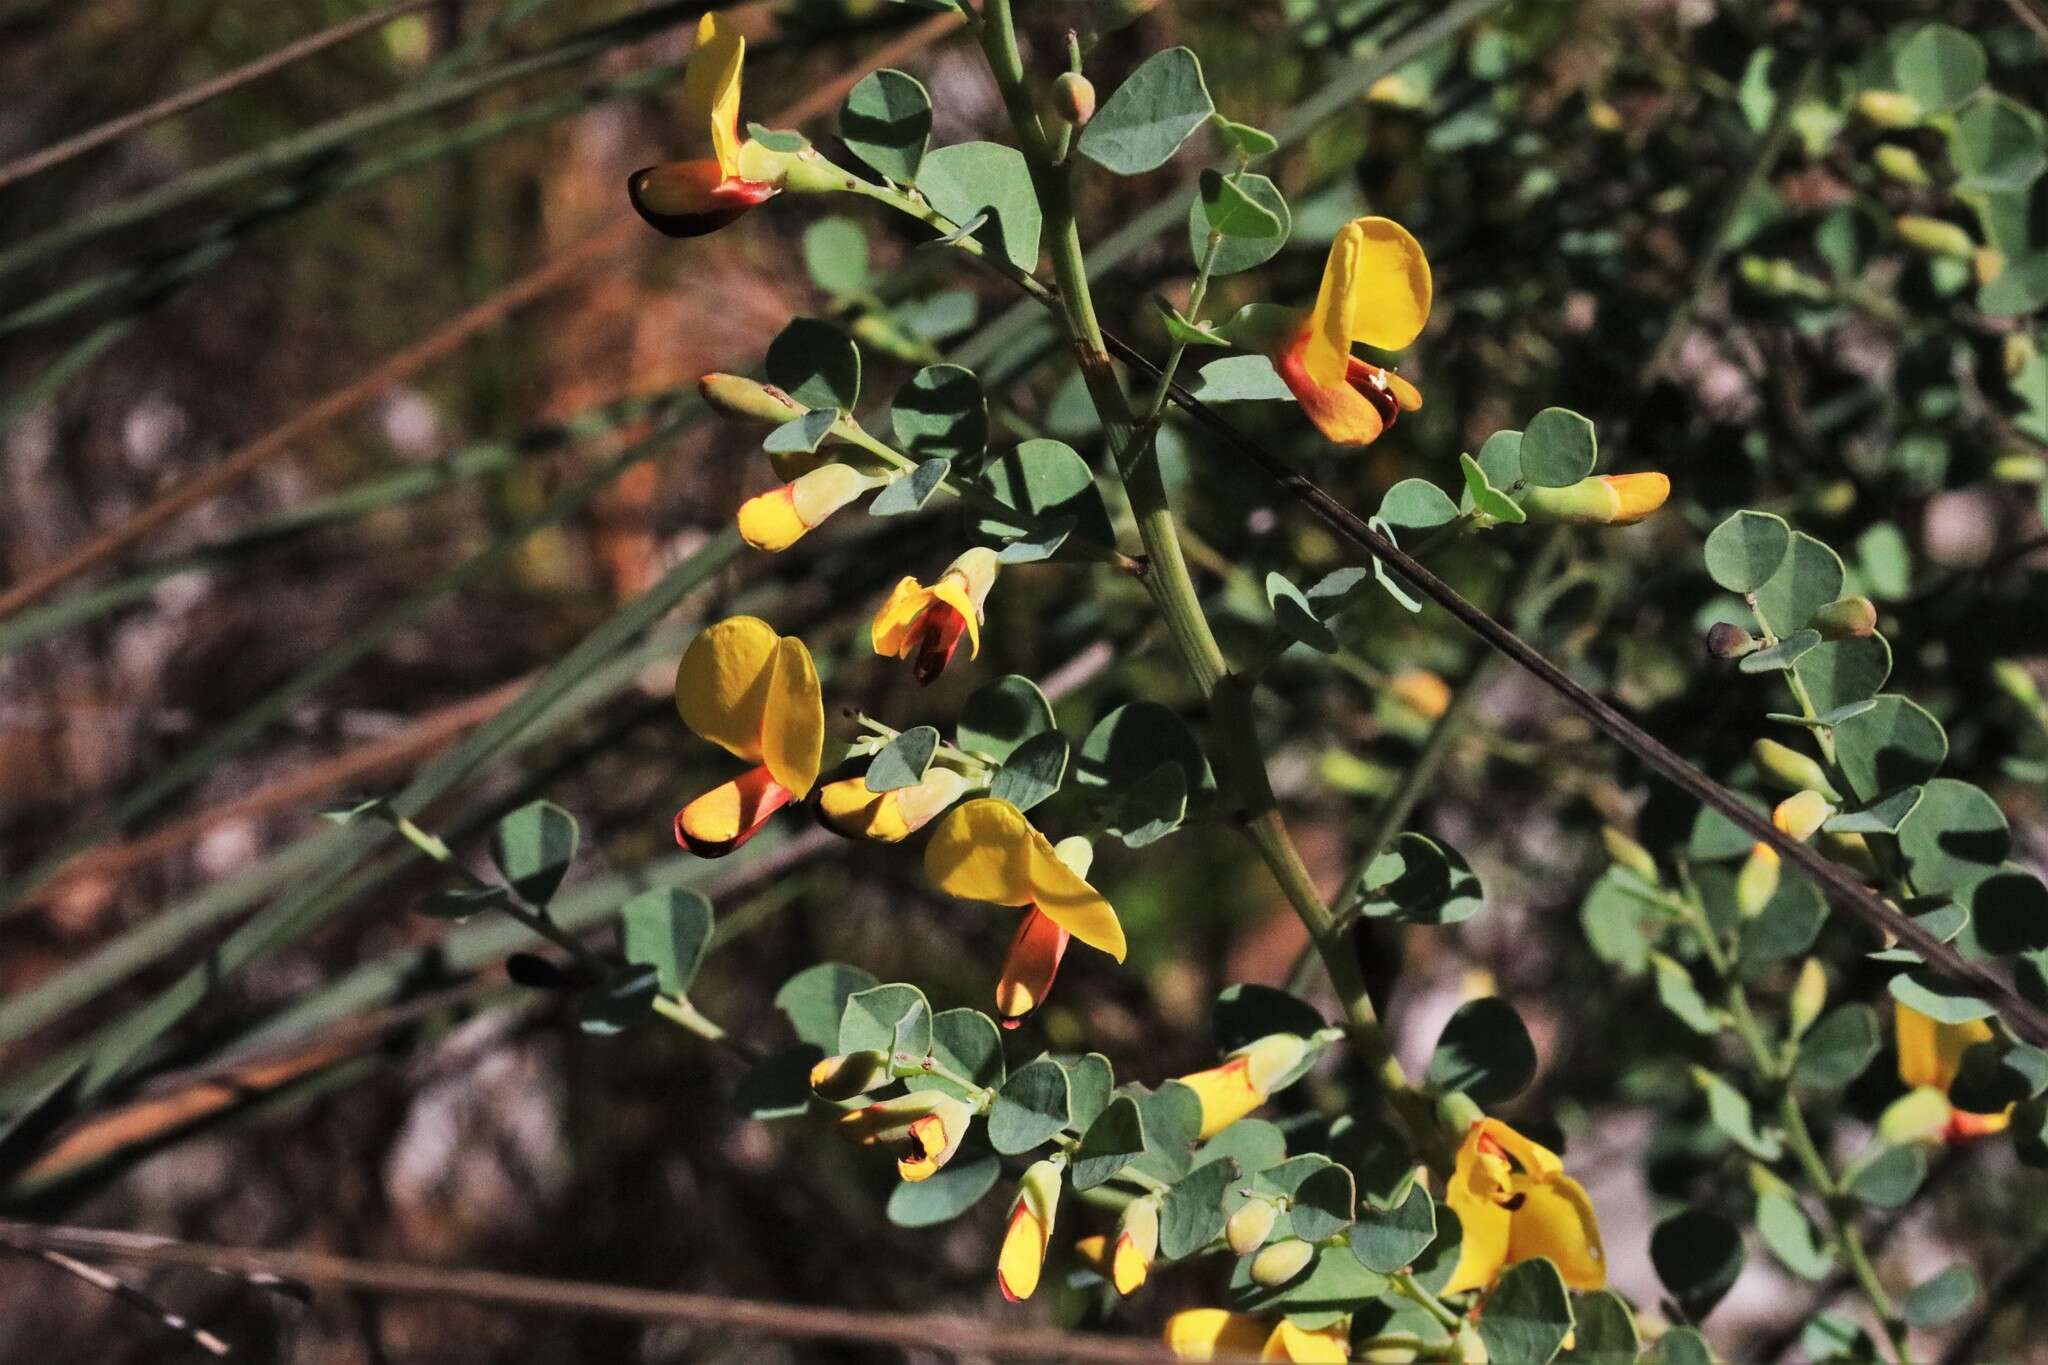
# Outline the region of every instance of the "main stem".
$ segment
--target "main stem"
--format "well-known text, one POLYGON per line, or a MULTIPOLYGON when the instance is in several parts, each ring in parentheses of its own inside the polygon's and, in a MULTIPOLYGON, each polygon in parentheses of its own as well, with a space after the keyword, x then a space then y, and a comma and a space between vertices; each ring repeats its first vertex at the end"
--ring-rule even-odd
POLYGON ((1388 1101, 1433 1162, 1449 1169, 1428 1099, 1413 1089, 1386 1041, 1356 957, 1305 866, 1278 810, 1258 743, 1248 683, 1232 673, 1199 602, 1164 483, 1146 438, 1162 407, 1171 380, 1162 382, 1143 429, 1133 433, 1131 409, 1113 367, 1094 306, 1072 201, 1068 166, 1054 162, 1025 79, 1008 0, 986 0, 979 28, 982 45, 1031 167, 1046 226, 1061 315, 1093 403, 1106 431, 1146 555, 1145 581, 1198 693, 1210 709, 1212 749, 1242 804, 1243 827, 1311 937, 1343 1006, 1346 1037, 1387 1092, 1388 1101))

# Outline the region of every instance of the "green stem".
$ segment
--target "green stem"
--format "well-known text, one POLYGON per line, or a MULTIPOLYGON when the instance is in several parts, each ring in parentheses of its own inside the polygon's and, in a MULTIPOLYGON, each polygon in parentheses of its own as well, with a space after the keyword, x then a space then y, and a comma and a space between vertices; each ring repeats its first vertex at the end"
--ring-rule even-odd
POLYGON ((652 1003, 653 1010, 694 1035, 726 1049, 742 1060, 753 1063, 762 1059, 759 1051, 750 1044, 729 1034, 725 1029, 700 1011, 686 996, 676 997, 657 994, 652 1003))
POLYGON ((1350 944, 1340 934, 1278 812, 1258 743, 1248 684, 1232 674, 1199 601, 1156 459, 1134 458, 1142 443, 1132 438, 1129 404, 1114 371, 1095 310, 1072 201, 1068 168, 1050 164, 1018 54, 1008 0, 987 0, 980 33, 994 74, 1032 167, 1069 339, 1124 482, 1147 556, 1146 583, 1199 695, 1212 708, 1212 739, 1219 765, 1243 802, 1243 827, 1318 948, 1344 1011, 1347 1036, 1417 1144, 1441 1170, 1449 1170, 1447 1147, 1427 1097, 1413 1089, 1389 1047, 1350 944))
POLYGON ((1455 1335, 1463 1324, 1461 1316, 1418 1282, 1411 1272, 1400 1272, 1390 1277, 1394 1289, 1421 1307, 1439 1324, 1455 1335))

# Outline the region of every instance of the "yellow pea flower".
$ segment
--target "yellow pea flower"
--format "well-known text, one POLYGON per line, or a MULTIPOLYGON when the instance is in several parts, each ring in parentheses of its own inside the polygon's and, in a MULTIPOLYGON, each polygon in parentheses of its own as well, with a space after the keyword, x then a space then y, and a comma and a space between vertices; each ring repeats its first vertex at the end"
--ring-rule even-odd
MULTIPOLYGON (((1961 1068, 1963 1054, 1973 1045, 1994 1040, 1994 1032, 1987 1021, 1980 1019, 1957 1024, 1944 1024, 1901 1003, 1895 1003, 1895 1032, 1900 1080, 1914 1090, 1932 1090, 1945 1099, 1961 1068)), ((1936 1136, 1949 1143, 2002 1132, 2010 1122, 2011 1106, 1996 1115, 1968 1112, 1950 1107, 1948 1121, 1936 1136)))
POLYGON ((1168 1319, 1161 1339, 1178 1360, 1201 1362, 1241 1360, 1300 1362, 1342 1362, 1349 1359, 1349 1323, 1341 1322, 1312 1331, 1284 1319, 1271 1325, 1253 1315, 1212 1308, 1179 1311, 1168 1319))
POLYGON ((912 660, 914 676, 922 686, 931 683, 948 665, 964 633, 970 645, 970 657, 978 657, 980 632, 986 598, 1001 566, 994 550, 978 546, 960 555, 933 586, 926 588, 916 578, 905 576, 896 586, 873 620, 871 636, 874 651, 878 656, 912 660))
POLYGON ((1030 1298, 1040 1280, 1054 1224, 1063 1171, 1061 1163, 1042 1159, 1025 1170, 1011 1211, 997 1265, 998 1286, 1007 1300, 1014 1303, 1030 1298))
POLYGON ((1272 1034, 1236 1050, 1219 1066, 1178 1078, 1180 1083, 1194 1090, 1202 1103, 1202 1122, 1198 1137, 1205 1140, 1264 1105, 1278 1081, 1300 1063, 1308 1048, 1307 1040, 1292 1034, 1272 1034))
POLYGON ((820 789, 819 812, 821 821, 835 832, 850 838, 865 838, 886 843, 898 843, 927 824, 955 802, 974 784, 958 771, 934 764, 917 784, 878 794, 868 790, 864 775, 829 783, 820 789))
POLYGON ((884 476, 866 474, 846 464, 832 463, 802 474, 792 481, 748 500, 738 509, 737 522, 742 538, 754 548, 775 553, 790 547, 818 525, 868 491, 889 482, 884 476))
MULTIPOLYGON (((942 890, 962 898, 1031 908, 1006 960, 997 1003, 1009 1028, 1042 1003, 1070 936, 1123 961, 1126 941, 1113 908, 1010 801, 982 797, 954 808, 939 824, 925 850, 926 875, 942 890)), ((1077 858, 1086 841, 1070 840, 1061 845, 1077 858)))
POLYGON ((1568 1286, 1582 1291, 1603 1288, 1606 1280, 1604 1251, 1594 1210, 1579 1182, 1564 1174, 1558 1155, 1497 1120, 1486 1118, 1472 1124, 1457 1153, 1445 1200, 1462 1221, 1463 1239, 1459 1263, 1443 1293, 1487 1288, 1507 1266, 1538 1257, 1550 1257, 1568 1286))
POLYGON ((1328 440, 1341 445, 1365 445, 1379 438, 1400 412, 1420 409, 1423 398, 1414 385, 1391 371, 1353 356, 1356 341, 1381 349, 1405 348, 1421 331, 1430 313, 1433 286, 1427 258, 1413 235, 1392 220, 1377 216, 1355 219, 1340 230, 1332 244, 1315 304, 1306 312, 1253 305, 1217 329, 1236 345, 1265 352, 1307 414, 1328 440))
POLYGON ((741 136, 738 118, 745 39, 715 12, 702 16, 695 47, 686 66, 682 90, 683 116, 692 141, 711 155, 642 169, 629 176, 628 191, 634 208, 647 223, 667 236, 682 238, 707 234, 725 226, 782 190, 779 179, 749 179, 743 174, 742 153, 748 142, 741 136))
POLYGON ((920 1091, 897 1096, 842 1115, 837 1122, 842 1135, 859 1144, 897 1146, 901 1152, 897 1162, 899 1174, 904 1181, 916 1184, 933 1176, 956 1154, 970 1126, 975 1110, 965 1101, 939 1091, 920 1091))
POLYGON ((754 766, 749 772, 694 799, 675 816, 677 843, 704 857, 722 856, 745 844, 782 806, 806 796, 816 781, 822 757, 824 722, 821 692, 812 658, 801 640, 780 636, 761 619, 745 616, 724 620, 702 631, 685 652, 677 672, 674 699, 688 729, 754 766))

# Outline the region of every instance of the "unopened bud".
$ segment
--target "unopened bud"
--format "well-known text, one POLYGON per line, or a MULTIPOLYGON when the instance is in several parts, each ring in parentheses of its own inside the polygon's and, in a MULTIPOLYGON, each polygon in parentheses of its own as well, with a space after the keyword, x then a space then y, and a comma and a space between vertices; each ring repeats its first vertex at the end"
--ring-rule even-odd
POLYGON ((1828 985, 1825 971, 1818 959, 1809 957, 1803 963, 1798 976, 1788 998, 1787 1009, 1788 1028, 1795 1041, 1815 1022, 1826 1003, 1828 985))
POLYGON ((780 425, 805 414, 808 409, 792 399, 780 389, 750 378, 724 373, 709 373, 700 378, 699 389, 708 407, 720 415, 731 419, 780 425))
POLYGON ((1252 1262, 1249 1273, 1252 1283, 1265 1288, 1275 1288, 1290 1282, 1304 1271, 1314 1256, 1314 1247, 1304 1240, 1293 1238, 1272 1244, 1260 1251, 1252 1262))
POLYGON ((810 1087, 820 1098, 830 1101, 848 1100, 864 1093, 889 1076, 890 1057, 883 1052, 870 1050, 826 1057, 814 1065, 809 1074, 810 1087))
POLYGON ((1616 865, 1626 868, 1653 885, 1659 882, 1659 874, 1654 858, 1641 844, 1612 826, 1603 826, 1601 833, 1603 843, 1610 858, 1616 865))
POLYGON ((1451 688, 1440 676, 1428 670, 1419 668, 1405 668, 1395 675, 1390 684, 1390 690, 1395 698, 1410 709, 1427 719, 1433 720, 1441 718, 1449 708, 1452 698, 1451 688))
POLYGON ((1816 833, 1825 822, 1837 813, 1837 808, 1828 802, 1819 791, 1807 790, 1784 799, 1773 811, 1772 824, 1782 833, 1795 840, 1804 841, 1816 833))
POLYGON ((1085 127, 1093 116, 1097 106, 1096 91, 1091 81, 1078 72, 1069 71, 1060 75, 1053 84, 1053 107, 1060 117, 1077 129, 1085 127))
POLYGON ((1917 125, 1923 117, 1923 110, 1912 97, 1901 92, 1885 90, 1866 90, 1857 97, 1855 107, 1859 115, 1876 126, 1887 128, 1902 128, 1917 125))
POLYGON ((1861 596, 1853 596, 1840 599, 1822 608, 1815 614, 1810 623, 1825 639, 1832 640, 1867 637, 1874 633, 1877 625, 1877 610, 1869 598, 1861 596))
POLYGON ((1901 238, 1918 251, 1931 257, 1943 257, 1966 261, 1971 260, 1978 246, 1966 230, 1957 224, 1940 219, 1919 215, 1901 215, 1895 219, 1895 227, 1901 238))
POLYGON ((2014 700, 2031 711, 2043 705, 2043 696, 2033 676, 2023 665, 2011 660, 1999 660, 1992 666, 1993 681, 2014 700))
POLYGON ((1225 1238, 1232 1251, 1239 1256, 1249 1255, 1263 1246, 1277 1222, 1278 1210, 1272 1201, 1255 1197, 1249 1199, 1230 1215, 1225 1224, 1225 1238))
POLYGON ((2001 361, 2007 378, 2017 378, 2038 355, 2038 348, 2031 335, 2023 331, 2009 334, 2004 340, 2001 347, 2001 361))
POLYGON ((1872 153, 1872 162, 1883 175, 1899 183, 1922 188, 1931 183, 1931 178, 1919 158, 1910 148, 1896 144, 1887 143, 1877 146, 1872 153))
POLYGON ((1991 477, 1997 481, 2016 484, 2033 485, 2048 481, 2048 461, 2037 455, 2021 453, 2011 453, 1996 458, 1991 467, 1991 477))
POLYGON ((1853 832, 1824 832, 1819 841, 1822 850, 1830 859, 1841 864, 1866 880, 1876 881, 1882 879, 1878 863, 1864 835, 1853 832))
POLYGON ((1761 642, 1741 627, 1732 623, 1720 622, 1710 627, 1706 637, 1706 647, 1709 654, 1718 659, 1733 660, 1753 652, 1761 646, 1761 642))
POLYGON ((1587 118, 1594 128, 1604 133, 1614 133, 1622 131, 1624 124, 1621 114, 1611 103, 1603 99, 1591 99, 1587 106, 1587 118))
POLYGON ((1993 247, 1985 246, 1977 249, 1972 255, 1971 262, 1973 276, 1979 286, 1987 286, 2003 275, 2007 262, 2004 253, 1993 247))
POLYGON ((1758 841, 1752 848, 1737 877, 1735 885, 1735 899, 1740 918, 1747 920, 1759 916, 1776 893, 1780 884, 1781 864, 1779 855, 1768 845, 1758 841))
POLYGON ((1766 738, 1757 740, 1752 747, 1751 756, 1763 775, 1782 790, 1795 791, 1811 790, 1831 800, 1840 801, 1840 795, 1832 785, 1823 767, 1814 759, 1774 740, 1766 738))

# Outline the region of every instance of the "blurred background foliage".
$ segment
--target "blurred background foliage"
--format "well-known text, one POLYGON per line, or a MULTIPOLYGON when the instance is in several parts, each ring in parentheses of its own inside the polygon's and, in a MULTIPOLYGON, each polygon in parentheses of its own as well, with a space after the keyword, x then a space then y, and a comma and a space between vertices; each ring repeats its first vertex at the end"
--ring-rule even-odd
MULTIPOLYGON (((788 829, 706 874, 669 844, 674 805, 715 778, 666 700, 674 658, 700 620, 754 608, 811 640, 833 704, 910 723, 951 717, 976 682, 1009 670, 1048 681, 1070 735, 1130 697, 1186 698, 1179 672, 1132 585, 1046 567, 1008 573, 979 662, 920 694, 868 653, 865 618, 897 575, 934 573, 952 550, 933 523, 836 525, 787 557, 734 556, 718 532, 766 476, 746 434, 699 420, 687 396, 706 369, 748 370, 789 315, 838 315, 865 342, 875 393, 963 345, 1008 400, 996 440, 1087 431, 1062 353, 1008 294, 881 221, 784 202, 737 231, 677 246, 633 228, 537 298, 390 383, 118 559, 0 621, 0 1044, 11 1111, 270 907, 311 904, 229 965, 83 1107, 10 1201, 43 1216, 241 1244, 282 1245, 812 1302, 993 1313, 994 1203, 936 1232, 890 1227, 885 1174, 805 1125, 763 1126, 733 1113, 730 1059, 654 1026, 607 1044, 502 984, 503 942, 407 913, 435 878, 418 858, 317 822, 326 799, 402 788, 452 753, 426 815, 468 857, 495 814, 545 791, 587 829, 573 890, 693 880, 731 928, 696 995, 739 1032, 780 1038, 772 991, 798 965, 835 958, 979 1007, 1013 922, 932 895, 905 854, 788 829), (652 603, 651 634, 605 653, 526 731, 476 728, 631 602, 652 603), (862 233, 867 270, 814 235, 862 233)), ((2033 119, 2048 73, 2039 0, 1807 4, 1794 0, 1167 0, 1090 55, 1103 90, 1149 50, 1188 43, 1230 116, 1277 130, 1319 95, 1330 103, 1267 165, 1295 210, 1289 247, 1217 286, 1220 304, 1310 298, 1330 234, 1363 208, 1401 219, 1430 249, 1439 305, 1407 368, 1428 404, 1365 453, 1333 452, 1284 406, 1242 417, 1356 509, 1410 475, 1455 488, 1457 454, 1555 404, 1595 418, 1610 468, 1668 471, 1672 509, 1626 534, 1495 534, 1431 553, 1432 564, 1713 774, 1739 782, 1772 697, 1701 657, 1699 633, 1718 613, 1698 545, 1730 508, 1766 507, 1839 548, 1897 651, 1893 681, 1948 728, 1951 773, 1988 787, 2011 818, 2017 861, 2048 861, 2042 494, 2048 467, 2048 370, 2032 334, 2048 289, 2041 178, 1961 192, 1949 138, 1859 116, 1856 96, 1888 85, 1900 36, 1937 19, 1981 42, 1988 83, 2033 119), (1954 223, 1971 241, 1945 256, 1900 235, 1899 214, 1954 223), (1377 52, 1434 19, 1446 36, 1369 80, 1377 52)), ((622 221, 625 173, 671 153, 675 73, 701 5, 437 0, 245 87, 0 190, 0 352, 6 381, 0 573, 18 580, 198 475, 504 285, 622 221), (122 205, 237 163, 243 170, 123 221, 122 205)), ((1378 803, 1425 754, 1438 773, 1407 825, 1457 845, 1483 879, 1489 912, 1454 931, 1374 931, 1367 963, 1403 1054, 1416 1064, 1457 1002, 1496 989, 1531 1023, 1545 1067, 1525 1111, 1557 1114, 1606 1226, 1617 1288, 1654 1305, 1648 1228, 1683 1202, 1726 1198, 1729 1156, 1685 1070, 1703 1046, 1588 946, 1577 916, 1610 823, 1658 848, 1683 839, 1695 812, 1430 609, 1411 616, 1383 597, 1344 618, 1345 655, 1288 654, 1263 697, 1282 800, 1324 886, 1344 878, 1378 803), (1438 739, 1406 680, 1426 668, 1470 694, 1438 739)), ((1207 1061, 1207 1001, 1228 980, 1285 983, 1303 944, 1295 919, 1240 844, 1201 828, 1160 850, 1103 849, 1096 874, 1132 935, 1128 969, 1076 963, 1035 1029, 1151 1080, 1207 1061)), ((0 158, 9 160, 364 13, 371 4, 105 0, 0 11, 0 158)), ((305 1309, 191 1273, 150 1282, 258 1360, 894 1359, 407 1300, 333 1299, 305 1309)), ((1960 1256, 1995 1291, 1975 1358, 2040 1359, 2041 1178, 1993 1146, 1940 1157, 1929 1195, 1883 1240, 1886 1278, 1904 1286, 1960 1256)), ((1263 638, 1265 570, 1336 568, 1337 545, 1190 429, 1161 441, 1232 649, 1263 638)), ((1154 293, 1184 300, 1192 272, 1183 215, 1200 149, 1134 185, 1083 177, 1082 223, 1097 241, 1126 230, 1101 294, 1113 330, 1162 350, 1154 293)), ((751 40, 746 117, 768 121, 928 15, 878 0, 735 6, 751 40)), ((23 1264, 0 1280, 0 1355, 54 1361, 163 1360, 165 1340, 84 1288, 23 1264)), ((1826 1295, 1755 1257, 1714 1327, 1730 1359, 1797 1358, 1796 1333, 1826 1295)), ((933 89, 940 142, 1002 136, 1002 112, 973 51, 936 35, 893 59, 933 89)), ((1088 0, 1023 0, 1030 52, 1046 64, 1088 0)), ((1833 1124, 1846 1143, 1898 1092, 1883 1062, 1848 1093, 1833 1124)), ((1842 999, 1882 990, 1838 925, 1823 939, 1842 999)), ((1124 1311, 1138 1329, 1206 1296, 1190 1272, 1124 1311)), ((1313 1083, 1286 1096, 1297 1112, 1342 1100, 1313 1083)), ((833 97, 803 125, 831 147, 833 97)))

